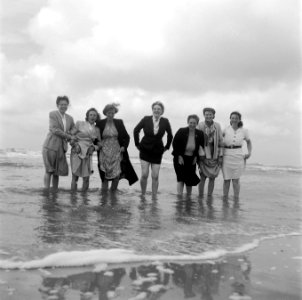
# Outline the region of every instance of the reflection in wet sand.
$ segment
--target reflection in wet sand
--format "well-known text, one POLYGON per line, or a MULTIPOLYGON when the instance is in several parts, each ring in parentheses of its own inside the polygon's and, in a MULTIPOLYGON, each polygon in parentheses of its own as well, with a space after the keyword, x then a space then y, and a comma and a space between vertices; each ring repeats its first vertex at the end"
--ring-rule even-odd
POLYGON ((101 271, 96 270, 74 274, 68 276, 60 277, 53 275, 49 275, 43 278, 41 287, 39 289, 42 299, 78 299, 82 300, 87 299, 94 299, 105 300, 113 298, 116 299, 130 299, 134 300, 145 299, 175 299, 173 300, 188 298, 209 300, 220 294, 220 299, 226 299, 237 296, 238 299, 249 299, 250 287, 249 275, 251 270, 251 266, 246 256, 236 256, 228 257, 223 260, 214 262, 209 261, 201 263, 179 264, 181 263, 163 263, 157 262, 136 266, 127 266, 115 268, 111 268, 104 265, 101 271))

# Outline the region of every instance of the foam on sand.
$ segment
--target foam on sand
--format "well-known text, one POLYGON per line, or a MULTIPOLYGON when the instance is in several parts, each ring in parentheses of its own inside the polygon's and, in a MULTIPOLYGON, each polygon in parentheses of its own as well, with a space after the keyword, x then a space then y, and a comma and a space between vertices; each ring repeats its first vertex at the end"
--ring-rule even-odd
POLYGON ((49 255, 43 258, 24 262, 22 261, 4 260, 0 260, 0 269, 34 269, 60 267, 76 267, 89 266, 101 264, 112 264, 136 262, 135 263, 141 262, 168 261, 200 261, 217 259, 226 255, 237 254, 249 251, 259 246, 261 241, 269 239, 274 239, 289 236, 298 236, 302 234, 298 233, 292 233, 290 234, 282 234, 268 237, 264 237, 260 239, 256 239, 252 242, 241 246, 231 251, 220 249, 213 251, 208 251, 198 255, 148 255, 138 254, 131 250, 119 249, 101 249, 97 250, 60 252, 49 255))

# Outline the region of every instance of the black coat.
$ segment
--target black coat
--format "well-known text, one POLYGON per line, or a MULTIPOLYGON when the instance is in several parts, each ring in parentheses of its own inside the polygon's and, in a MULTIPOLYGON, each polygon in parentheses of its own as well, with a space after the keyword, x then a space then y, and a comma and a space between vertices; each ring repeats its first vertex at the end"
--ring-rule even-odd
MULTIPOLYGON (((120 179, 124 178, 128 180, 129 184, 130 185, 131 185, 137 181, 138 181, 138 178, 136 173, 130 161, 129 155, 127 149, 130 141, 130 137, 126 130, 126 129, 122 120, 120 119, 113 119, 113 121, 118 133, 118 140, 120 147, 124 147, 125 151, 123 153, 123 158, 121 162, 121 169, 122 173, 121 174, 120 179)), ((103 136, 103 132, 105 128, 107 120, 107 119, 108 118, 97 121, 96 125, 99 129, 100 131, 101 139, 103 136)), ((101 178, 104 179, 102 174, 98 163, 98 166, 101 178)), ((98 151, 98 160, 99 162, 99 155, 100 151, 98 151)))
MULTIPOLYGON (((189 129, 190 128, 186 127, 184 128, 180 128, 175 135, 172 143, 173 149, 172 155, 176 158, 180 155, 180 156, 184 155, 189 136, 189 129)), ((198 157, 198 153, 199 149, 200 146, 204 148, 204 135, 202 131, 197 129, 195 129, 195 149, 193 155, 193 156, 198 157)))
POLYGON ((163 117, 160 118, 159 124, 159 128, 158 132, 155 136, 154 133, 153 116, 145 116, 137 125, 134 129, 134 138, 135 146, 141 151, 145 151, 147 152, 161 155, 164 151, 169 149, 172 142, 173 137, 171 127, 168 119, 163 117), (139 139, 139 134, 142 128, 143 129, 144 135, 140 143, 139 139), (162 139, 165 133, 167 133, 167 142, 165 146, 164 145, 162 139))

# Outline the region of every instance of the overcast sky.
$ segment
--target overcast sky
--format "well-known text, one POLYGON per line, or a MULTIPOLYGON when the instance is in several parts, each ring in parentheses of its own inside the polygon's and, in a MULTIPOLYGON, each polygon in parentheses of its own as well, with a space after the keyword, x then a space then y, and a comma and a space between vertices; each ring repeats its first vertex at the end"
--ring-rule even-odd
MULTIPOLYGON (((82 120, 90 107, 95 107, 101 112, 106 103, 120 102, 120 110, 116 117, 123 119, 131 136, 134 127, 144 115, 151 115, 151 104, 156 100, 162 100, 166 106, 165 115, 170 121, 174 134, 178 128, 186 125, 187 114, 195 113, 202 117, 202 107, 209 106, 216 108, 216 120, 224 127, 229 124, 229 113, 236 109, 242 113, 244 125, 249 131, 253 144, 252 162, 283 165, 301 165, 301 74, 299 0, 154 0, 150 1, 138 0, 2 0, 1 19, 1 115, 0 148, 19 147, 40 150, 48 130, 48 112, 56 109, 55 100, 58 95, 68 95, 71 101, 68 112, 77 120, 82 120)), ((131 155, 136 155, 132 138, 131 155)))

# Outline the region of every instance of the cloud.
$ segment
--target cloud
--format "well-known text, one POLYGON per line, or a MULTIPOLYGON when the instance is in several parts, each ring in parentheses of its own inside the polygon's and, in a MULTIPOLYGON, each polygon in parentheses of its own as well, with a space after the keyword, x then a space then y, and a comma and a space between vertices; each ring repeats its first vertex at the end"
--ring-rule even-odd
POLYGON ((49 111, 55 109, 55 100, 58 95, 67 94, 71 100, 69 111, 76 120, 83 119, 88 107, 96 107, 100 112, 105 104, 115 101, 122 104, 118 117, 123 118, 130 132, 141 117, 151 113, 151 103, 158 99, 166 104, 166 116, 170 119, 174 131, 186 124, 186 116, 194 112, 201 116, 203 106, 214 106, 217 112, 216 119, 224 126, 228 125, 231 110, 239 110, 243 115, 245 125, 249 128, 253 137, 257 137, 255 144, 277 136, 291 143, 297 143, 293 137, 301 135, 300 120, 301 116, 300 93, 301 64, 298 1, 265 0, 239 1, 198 0, 150 1, 128 0, 101 1, 60 0, 13 2, 12 6, 5 0, 4 5, 7 9, 1 13, 6 25, 3 29, 1 61, 1 123, 15 131, 12 138, 3 128, 1 144, 13 146, 16 142, 40 147, 48 127, 47 116, 49 111), (19 130, 20 123, 28 139, 23 140, 24 133, 19 130), (18 125, 10 116, 18 116, 18 125))

